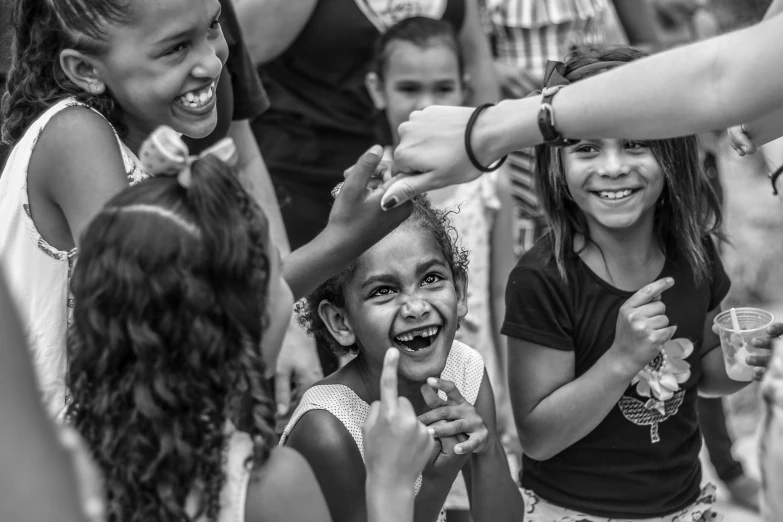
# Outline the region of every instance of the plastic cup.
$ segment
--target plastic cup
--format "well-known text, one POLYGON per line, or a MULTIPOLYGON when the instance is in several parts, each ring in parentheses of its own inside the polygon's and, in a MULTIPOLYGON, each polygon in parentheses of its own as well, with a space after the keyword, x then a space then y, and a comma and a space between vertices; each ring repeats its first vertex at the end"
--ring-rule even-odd
POLYGON ((732 324, 731 312, 728 310, 716 315, 714 322, 718 328, 727 374, 734 381, 749 381, 753 379, 754 369, 746 363, 746 356, 753 354, 767 352, 768 350, 753 347, 751 343, 753 338, 763 336, 765 330, 774 320, 774 315, 758 308, 735 308, 741 331, 736 333, 732 324))

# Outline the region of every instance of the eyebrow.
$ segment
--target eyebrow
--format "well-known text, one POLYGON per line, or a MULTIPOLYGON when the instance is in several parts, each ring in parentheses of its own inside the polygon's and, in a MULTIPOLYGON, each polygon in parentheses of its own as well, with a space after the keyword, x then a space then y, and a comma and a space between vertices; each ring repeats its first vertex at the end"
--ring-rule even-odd
MULTIPOLYGON (((168 35, 156 41, 155 46, 160 45, 161 46, 172 43, 190 36, 194 30, 193 28, 189 28, 170 35, 168 35)), ((222 13, 222 7, 219 5, 214 16, 210 19, 213 20, 218 19, 222 13)))
MULTIPOLYGON (((362 284, 360 288, 364 289, 370 286, 381 283, 389 284, 397 282, 398 279, 394 276, 390 274, 379 274, 368 277, 362 284)), ((416 269, 416 273, 419 274, 425 273, 435 267, 439 267, 444 269, 448 269, 448 266, 440 259, 436 258, 432 258, 419 264, 416 269)))

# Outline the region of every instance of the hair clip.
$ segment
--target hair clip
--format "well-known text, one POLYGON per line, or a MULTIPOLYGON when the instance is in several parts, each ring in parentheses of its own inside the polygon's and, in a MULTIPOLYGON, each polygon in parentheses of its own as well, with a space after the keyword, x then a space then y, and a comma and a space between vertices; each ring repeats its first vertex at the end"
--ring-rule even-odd
POLYGON ((201 152, 198 156, 191 156, 187 146, 181 138, 181 135, 168 126, 160 126, 143 143, 140 150, 140 159, 145 169, 153 175, 176 175, 178 183, 185 188, 189 188, 191 184, 191 164, 197 160, 211 154, 230 166, 234 166, 238 158, 235 144, 231 138, 225 138, 201 152))

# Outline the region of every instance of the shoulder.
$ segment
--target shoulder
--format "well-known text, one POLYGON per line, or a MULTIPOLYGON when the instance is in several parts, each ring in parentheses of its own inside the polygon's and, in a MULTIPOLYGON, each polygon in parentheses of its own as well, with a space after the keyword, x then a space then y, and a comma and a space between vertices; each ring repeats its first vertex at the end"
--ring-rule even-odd
POLYGON ((303 414, 290 432, 285 444, 303 453, 306 457, 314 456, 320 459, 339 458, 340 455, 347 457, 358 457, 361 461, 361 455, 354 439, 346 426, 332 413, 324 409, 313 409, 303 414))
MULTIPOLYGON (((525 253, 520 259, 509 275, 506 293, 507 297, 521 293, 541 292, 548 293, 561 293, 565 291, 566 285, 559 273, 551 251, 550 242, 544 238, 537 242, 535 246, 525 253)), ((566 264, 566 271, 569 278, 574 278, 576 270, 572 263, 569 259, 566 264)))
POLYGON ((303 456, 293 449, 282 447, 273 449, 268 459, 260 469, 254 473, 248 488, 246 504, 246 521, 251 522, 265 522, 291 520, 328 520, 329 512, 314 473, 303 456))

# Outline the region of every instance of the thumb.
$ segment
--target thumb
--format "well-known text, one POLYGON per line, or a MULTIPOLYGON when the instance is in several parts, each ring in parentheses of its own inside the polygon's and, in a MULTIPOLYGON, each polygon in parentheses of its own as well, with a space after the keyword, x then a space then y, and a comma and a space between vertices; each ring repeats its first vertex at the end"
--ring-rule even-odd
POLYGON ((428 384, 424 383, 421 388, 421 392, 424 399, 428 406, 433 409, 441 406, 445 404, 445 403, 438 395, 436 390, 428 384))
POLYGON ((432 174, 419 174, 415 175, 403 174, 398 175, 385 183, 384 186, 385 192, 381 202, 383 210, 388 211, 412 199, 418 195, 438 187, 433 183, 432 174))
POLYGON ((290 407, 291 399, 291 381, 288 375, 278 372, 275 376, 275 398, 277 409, 277 415, 281 416, 287 414, 290 407))
POLYGON ((344 175, 346 180, 341 192, 363 194, 371 177, 372 177, 380 163, 383 155, 383 148, 378 145, 374 145, 357 160, 357 163, 347 170, 344 175))

